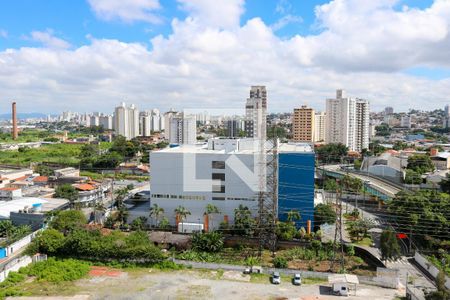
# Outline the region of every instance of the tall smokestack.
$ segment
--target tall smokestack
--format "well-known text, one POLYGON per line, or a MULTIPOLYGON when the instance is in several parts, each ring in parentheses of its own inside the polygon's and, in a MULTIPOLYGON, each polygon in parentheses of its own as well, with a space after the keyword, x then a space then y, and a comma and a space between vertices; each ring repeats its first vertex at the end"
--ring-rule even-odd
POLYGON ((17 117, 16 106, 16 102, 13 102, 12 105, 12 121, 13 125, 12 132, 12 136, 13 140, 16 140, 18 137, 17 117))

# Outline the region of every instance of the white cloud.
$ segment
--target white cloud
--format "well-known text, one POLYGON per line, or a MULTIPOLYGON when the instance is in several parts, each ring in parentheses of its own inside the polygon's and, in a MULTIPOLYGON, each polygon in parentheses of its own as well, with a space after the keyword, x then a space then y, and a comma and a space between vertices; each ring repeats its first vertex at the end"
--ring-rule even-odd
POLYGON ((281 29, 290 24, 295 23, 302 23, 303 21, 303 19, 299 16, 289 14, 282 17, 275 23, 271 25, 271 27, 273 31, 277 31, 281 29))
MULTIPOLYGON (((324 109, 325 98, 333 96, 336 88, 346 88, 350 95, 368 98, 376 109, 393 104, 397 109, 442 107, 447 102, 450 91, 450 79, 432 80, 402 74, 402 70, 418 66, 450 67, 449 46, 450 6, 448 1, 436 1, 431 8, 423 10, 410 8, 403 11, 394 11, 395 2, 383 0, 379 6, 368 0, 337 0, 317 8, 317 24, 323 29, 319 34, 281 39, 275 35, 273 29, 257 17, 239 26, 238 21, 243 9, 242 1, 236 1, 233 9, 228 2, 214 2, 219 10, 223 6, 234 13, 234 17, 215 20, 207 17, 216 15, 209 6, 200 12, 198 7, 187 8, 191 15, 184 20, 172 20, 172 35, 153 37, 150 49, 141 44, 91 38, 88 45, 64 51, 44 48, 8 49, 0 53, 0 88, 6 100, 14 97, 24 109, 56 112, 69 109, 76 111, 112 111, 113 107, 122 100, 135 103, 141 108, 224 108, 242 107, 250 85, 266 84, 269 92, 269 110, 288 111, 295 107, 306 103, 318 109, 324 109), (366 1, 369 8, 357 5, 366 1)), ((7 109, 7 104, 0 100, 0 109, 7 109)))
POLYGON ((7 38, 8 36, 8 32, 5 30, 0 28, 0 38, 7 38))
POLYGON ((188 12, 192 18, 194 18, 197 22, 203 26, 221 28, 221 29, 228 28, 235 28, 239 26, 240 18, 244 11, 244 0, 213 0, 215 1, 207 0, 177 0, 180 4, 180 8, 188 12))
POLYGON ((43 44, 43 46, 50 48, 61 49, 67 49, 71 47, 70 43, 62 39, 55 37, 54 34, 53 30, 49 29, 46 31, 32 31, 30 35, 30 37, 26 37, 26 39, 29 39, 43 44))
POLYGON ((155 14, 155 11, 159 10, 161 7, 159 0, 87 0, 97 17, 103 20, 110 21, 116 19, 127 23, 131 23, 137 21, 147 22, 149 23, 156 24, 162 22, 159 16, 155 14))

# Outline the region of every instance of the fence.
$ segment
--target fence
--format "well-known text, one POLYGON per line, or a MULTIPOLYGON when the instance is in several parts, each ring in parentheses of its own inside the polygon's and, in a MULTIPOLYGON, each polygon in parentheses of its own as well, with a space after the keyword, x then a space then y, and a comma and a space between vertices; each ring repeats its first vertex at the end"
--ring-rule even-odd
MULTIPOLYGON (((420 266, 426 271, 428 272, 433 279, 436 279, 439 273, 439 269, 436 267, 423 256, 416 252, 414 256, 414 259, 417 263, 420 266)), ((445 285, 446 288, 450 289, 450 279, 447 275, 445 285)))

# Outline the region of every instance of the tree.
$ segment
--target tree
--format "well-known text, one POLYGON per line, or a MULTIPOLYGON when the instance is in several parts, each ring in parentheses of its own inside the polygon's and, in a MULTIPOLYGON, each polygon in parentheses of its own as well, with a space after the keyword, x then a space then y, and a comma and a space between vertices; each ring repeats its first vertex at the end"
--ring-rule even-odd
POLYGON ((47 254, 54 255, 59 253, 64 246, 65 242, 65 238, 63 234, 59 231, 55 229, 50 228, 38 234, 37 238, 34 242, 37 248, 36 251, 47 254))
POLYGON ((294 224, 296 223, 288 222, 278 222, 276 228, 276 234, 278 238, 278 239, 282 240, 291 241, 295 236, 297 232, 297 230, 294 224))
POLYGON ((128 195, 129 192, 127 188, 125 187, 126 188, 122 188, 115 191, 115 195, 116 205, 118 208, 122 206, 125 199, 128 195))
POLYGON ((361 240, 363 237, 367 236, 369 230, 373 228, 375 225, 373 221, 373 220, 366 218, 362 219, 358 219, 354 221, 349 222, 349 231, 350 235, 356 239, 356 241, 361 240))
POLYGON ((3 220, 5 221, 0 221, 0 237, 4 237, 5 238, 11 235, 11 234, 15 227, 10 220, 3 220))
POLYGON ((191 215, 191 212, 184 207, 180 205, 174 211, 176 215, 179 219, 182 224, 182 232, 184 232, 184 223, 183 221, 188 217, 186 216, 191 215))
POLYGON ((434 166, 431 159, 429 155, 425 154, 417 154, 410 156, 408 159, 408 163, 407 168, 416 172, 420 174, 433 171, 434 170, 434 166))
POLYGON ((131 222, 131 228, 136 231, 140 230, 142 231, 146 229, 147 218, 143 216, 141 216, 135 219, 131 222))
POLYGON ((348 151, 348 147, 340 143, 336 144, 330 143, 331 144, 321 145, 322 146, 316 148, 316 152, 318 157, 321 162, 341 162, 341 160, 345 157, 346 157, 348 151))
POLYGON ((441 180, 441 182, 439 183, 442 190, 444 192, 449 194, 450 192, 450 174, 448 173, 447 173, 445 178, 441 180))
POLYGON ((407 169, 406 168, 405 176, 405 180, 404 180, 406 184, 420 184, 422 183, 422 179, 421 174, 413 170, 407 169))
POLYGON ((91 144, 85 144, 81 149, 78 157, 81 159, 85 158, 89 158, 94 157, 98 155, 99 149, 97 145, 91 144))
POLYGON ((55 190, 55 197, 58 198, 62 198, 67 199, 71 202, 72 206, 74 202, 79 199, 79 194, 78 190, 71 185, 69 184, 62 184, 64 185, 59 185, 55 190))
POLYGON ((106 211, 106 208, 103 203, 104 202, 100 201, 95 204, 93 212, 94 212, 94 215, 95 223, 101 223, 102 217, 103 219, 103 215, 106 211), (100 214, 100 218, 99 216, 100 214))
POLYGON ((435 280, 437 291, 429 292, 431 293, 426 294, 425 299, 428 300, 450 300, 450 294, 449 290, 445 287, 446 278, 444 270, 440 270, 435 280))
POLYGON ((324 189, 327 191, 332 192, 336 192, 340 187, 336 180, 332 179, 326 179, 324 183, 324 189))
POLYGON ((60 211, 54 218, 51 222, 51 227, 65 234, 67 234, 79 228, 82 228, 87 222, 85 215, 81 211, 77 210, 67 210, 65 211, 60 211))
POLYGON ((45 165, 41 164, 38 164, 34 169, 36 173, 38 173, 42 176, 53 176, 54 174, 54 170, 49 167, 45 165))
POLYGON ((297 210, 289 210, 291 211, 287 212, 287 221, 295 224, 295 222, 301 219, 301 215, 299 211, 297 210))
POLYGON ((159 224, 159 228, 162 229, 169 229, 171 226, 169 221, 167 217, 163 217, 160 222, 159 224))
POLYGON ((156 226, 160 225, 158 223, 159 217, 163 215, 164 214, 164 210, 161 206, 160 208, 155 202, 151 208, 150 207, 150 212, 149 216, 153 219, 155 220, 155 226, 156 226))
POLYGON ((380 248, 383 261, 384 260, 392 259, 395 260, 399 258, 401 254, 400 247, 395 234, 392 230, 383 230, 380 237, 380 248))
POLYGON ((117 215, 117 219, 121 225, 122 225, 126 224, 128 217, 129 213, 125 205, 120 205, 118 208, 117 215))
POLYGON ((239 234, 237 235, 251 236, 255 233, 254 232, 256 226, 256 222, 254 218, 252 216, 251 212, 247 206, 242 206, 244 205, 240 204, 239 207, 234 210, 235 214, 234 231, 234 233, 239 234))
POLYGON ((213 232, 203 233, 197 232, 192 235, 192 248, 197 251, 211 252, 215 253, 216 252, 220 252, 223 248, 224 244, 224 240, 222 234, 218 232, 213 232))
POLYGON ((125 137, 121 136, 117 136, 114 140, 112 145, 109 151, 112 152, 116 152, 126 159, 130 159, 135 157, 134 156, 140 151, 140 143, 135 139, 128 141, 127 141, 125 137))
POLYGON ((108 152, 110 153, 106 153, 96 157, 95 156, 92 162, 92 167, 100 169, 114 169, 120 165, 123 161, 124 160, 123 156, 116 152, 112 151, 108 152))
POLYGON ((220 214, 220 211, 217 206, 216 206, 212 204, 207 204, 205 212, 205 215, 207 215, 209 220, 211 224, 211 228, 215 228, 213 226, 213 214, 220 214))
POLYGON ((336 220, 336 213, 334 209, 333 209, 331 205, 323 204, 318 204, 314 209, 314 223, 316 227, 318 227, 323 224, 334 224, 336 220))

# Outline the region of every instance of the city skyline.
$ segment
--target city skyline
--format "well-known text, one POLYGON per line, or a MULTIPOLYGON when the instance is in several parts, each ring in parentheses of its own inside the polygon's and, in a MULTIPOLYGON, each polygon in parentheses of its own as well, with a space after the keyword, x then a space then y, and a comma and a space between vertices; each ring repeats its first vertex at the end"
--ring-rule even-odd
POLYGON ((75 102, 78 111, 104 111, 122 101, 135 104, 139 107, 157 107, 167 111, 170 107, 187 108, 240 107, 242 96, 252 84, 268 86, 271 103, 268 107, 269 112, 287 111, 304 104, 320 111, 324 111, 324 101, 331 91, 342 88, 353 94, 370 100, 374 111, 392 105, 396 111, 409 108, 442 107, 447 104, 450 91, 448 58, 450 7, 449 1, 384 0, 375 2, 347 0, 325 1, 310 1, 306 4, 293 1, 268 1, 261 5, 255 0, 214 1, 214 6, 207 1, 187 1, 183 0, 162 2, 156 0, 136 1, 126 5, 126 1, 79 0, 67 5, 41 1, 32 2, 17 1, 6 4, 0 13, 0 65, 3 71, 0 75, 0 88, 3 92, 0 104, 0 113, 9 111, 9 102, 16 101, 22 112, 56 113, 72 109, 75 102), (61 14, 48 14, 57 10, 61 14))

